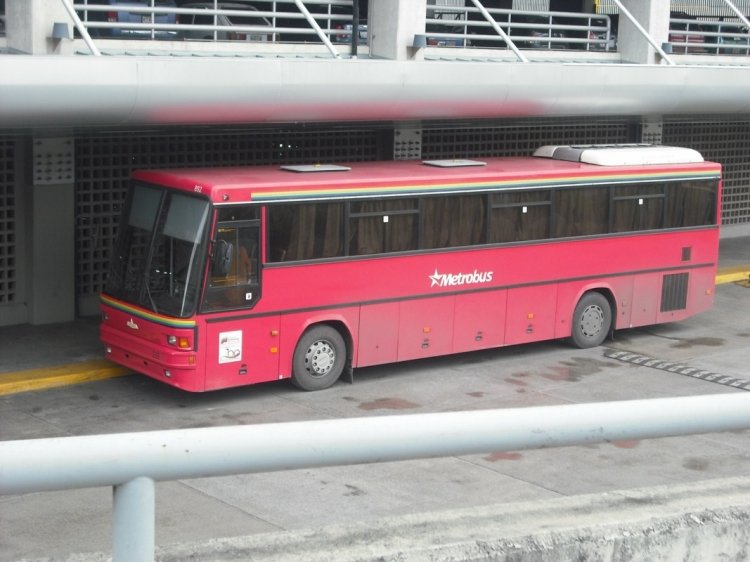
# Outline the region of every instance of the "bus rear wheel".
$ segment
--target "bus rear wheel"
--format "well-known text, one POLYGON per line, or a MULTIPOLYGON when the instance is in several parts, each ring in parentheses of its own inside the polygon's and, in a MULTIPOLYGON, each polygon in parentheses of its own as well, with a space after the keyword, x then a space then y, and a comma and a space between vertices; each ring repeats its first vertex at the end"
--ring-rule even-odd
POLYGON ((588 292, 580 299, 573 313, 571 341, 578 348, 589 348, 598 346, 605 340, 612 327, 612 312, 610 304, 606 297, 597 292, 588 292))
POLYGON ((292 381, 295 386, 308 391, 321 390, 329 387, 335 383, 342 373, 346 362, 347 352, 346 345, 340 333, 335 329, 326 325, 318 325, 305 332, 298 342, 293 356, 292 381))

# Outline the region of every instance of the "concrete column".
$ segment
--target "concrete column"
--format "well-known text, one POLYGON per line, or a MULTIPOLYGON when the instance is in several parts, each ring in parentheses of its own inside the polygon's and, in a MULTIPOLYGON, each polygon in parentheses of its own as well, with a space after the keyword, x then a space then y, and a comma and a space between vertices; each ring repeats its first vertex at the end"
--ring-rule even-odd
POLYGON ((421 51, 413 47, 414 35, 423 35, 425 31, 426 0, 378 0, 370 2, 368 30, 371 56, 394 60, 422 59, 421 51))
MULTIPOLYGON (((662 0, 622 0, 623 4, 639 23, 659 45, 668 41, 669 31, 669 3, 662 0)), ((662 61, 655 50, 627 17, 620 13, 619 19, 618 42, 618 49, 622 56, 623 62, 642 64, 658 64, 662 61)))
POLYGON ((28 299, 29 323, 35 325, 70 321, 75 318, 75 203, 73 163, 74 157, 74 142, 72 138, 60 137, 34 137, 32 141, 32 169, 27 187, 30 203, 27 207, 27 236, 29 241, 28 276, 27 293, 28 299))
POLYGON ((640 142, 660 145, 662 144, 663 128, 663 117, 660 115, 652 115, 648 116, 643 116, 641 122, 641 137, 640 142))
POLYGON ((419 160, 422 156, 422 130, 419 125, 409 124, 397 124, 394 129, 393 154, 392 156, 394 160, 419 160))
POLYGON ((51 38, 54 22, 67 23, 71 39, 73 35, 73 22, 60 0, 6 0, 6 27, 7 47, 31 54, 70 54, 72 50, 72 40, 58 40, 51 38))

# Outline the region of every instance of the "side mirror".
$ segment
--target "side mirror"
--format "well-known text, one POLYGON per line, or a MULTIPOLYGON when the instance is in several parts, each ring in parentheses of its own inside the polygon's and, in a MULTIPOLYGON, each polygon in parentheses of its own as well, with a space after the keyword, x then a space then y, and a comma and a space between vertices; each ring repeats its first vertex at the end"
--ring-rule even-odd
POLYGON ((229 275, 230 271, 230 266, 232 261, 233 251, 233 245, 225 240, 218 240, 215 247, 212 266, 212 275, 215 276, 225 277, 229 275))

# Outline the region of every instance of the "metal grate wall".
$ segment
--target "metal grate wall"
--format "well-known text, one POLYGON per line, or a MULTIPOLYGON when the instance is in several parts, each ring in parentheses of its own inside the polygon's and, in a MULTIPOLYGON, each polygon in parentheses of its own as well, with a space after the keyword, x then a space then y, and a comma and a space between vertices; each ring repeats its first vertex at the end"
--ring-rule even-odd
POLYGON ((691 116, 690 121, 682 121, 665 119, 663 130, 663 145, 687 146, 696 149, 707 159, 721 163, 723 168, 722 224, 726 225, 750 223, 750 123, 745 116, 737 116, 736 120, 719 120, 697 116, 691 116))
POLYGON ((391 157, 384 150, 389 146, 391 131, 385 128, 341 129, 301 127, 288 129, 234 130, 212 133, 145 133, 80 137, 76 138, 76 293, 80 315, 87 313, 104 287, 110 254, 116 236, 118 215, 127 190, 129 176, 133 170, 140 168, 193 167, 373 160, 391 157))
POLYGON ((475 157, 484 156, 506 156, 529 155, 538 147, 547 144, 593 144, 634 142, 638 140, 639 130, 639 122, 631 118, 587 119, 582 118, 574 119, 549 118, 549 119, 528 119, 508 120, 488 126, 469 126, 465 128, 439 128, 435 125, 424 129, 423 136, 422 157, 426 159, 475 157))
POLYGON ((17 208, 15 190, 16 179, 15 174, 15 141, 0 138, 0 306, 18 302, 18 283, 17 256, 18 251, 17 238, 17 208))

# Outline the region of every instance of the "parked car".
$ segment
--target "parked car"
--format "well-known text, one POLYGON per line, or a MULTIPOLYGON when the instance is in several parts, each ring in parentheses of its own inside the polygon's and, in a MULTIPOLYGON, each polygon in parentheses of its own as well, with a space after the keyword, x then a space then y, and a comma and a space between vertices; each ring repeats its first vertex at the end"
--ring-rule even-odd
MULTIPOLYGON (((84 3, 88 5, 106 5, 112 8, 106 11, 97 11, 79 10, 79 16, 87 22, 103 22, 123 24, 124 27, 100 28, 93 27, 89 28, 89 33, 94 37, 104 37, 122 39, 149 39, 172 40, 177 38, 177 32, 170 30, 155 30, 152 35, 152 30, 127 28, 127 24, 152 24, 152 15, 148 13, 127 11, 130 7, 147 8, 152 6, 151 0, 85 0, 84 3)), ((153 15, 153 24, 175 24, 179 22, 175 13, 157 13, 153 15)), ((153 7, 160 8, 176 8, 174 0, 153 0, 153 7)))
POLYGON ((181 8, 205 11, 205 13, 183 14, 180 21, 182 25, 211 26, 220 26, 226 29, 221 30, 199 29, 187 29, 180 32, 181 39, 190 40, 250 41, 268 41, 272 39, 272 23, 264 17, 255 14, 258 10, 252 5, 228 2, 220 2, 215 5, 217 9, 222 10, 243 11, 244 15, 214 13, 215 2, 197 2, 182 5, 181 8), (240 30, 232 29, 243 27, 267 28, 267 30, 240 30))
MULTIPOLYGON (((345 24, 339 23, 332 25, 333 29, 345 31, 344 32, 331 35, 332 42, 339 43, 351 43, 352 39, 352 32, 353 26, 351 23, 345 24)), ((368 39, 367 32, 367 25, 360 23, 358 27, 358 42, 361 44, 366 44, 368 39)))

